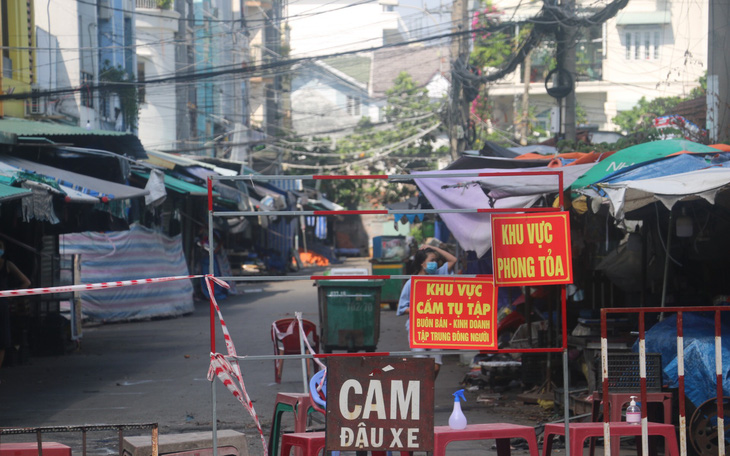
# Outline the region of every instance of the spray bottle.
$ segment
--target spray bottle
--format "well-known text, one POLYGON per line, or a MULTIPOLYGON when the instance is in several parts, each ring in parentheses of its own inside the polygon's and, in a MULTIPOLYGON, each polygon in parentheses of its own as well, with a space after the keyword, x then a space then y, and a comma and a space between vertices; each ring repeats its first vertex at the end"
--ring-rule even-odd
POLYGON ((635 403, 636 396, 630 396, 631 400, 629 405, 626 410, 626 422, 633 424, 640 424, 641 420, 641 410, 639 406, 635 403))
POLYGON ((449 428, 457 430, 464 429, 467 425, 467 420, 461 409, 460 399, 466 401, 464 394, 464 390, 461 389, 453 393, 454 399, 454 406, 453 411, 449 419, 449 428))

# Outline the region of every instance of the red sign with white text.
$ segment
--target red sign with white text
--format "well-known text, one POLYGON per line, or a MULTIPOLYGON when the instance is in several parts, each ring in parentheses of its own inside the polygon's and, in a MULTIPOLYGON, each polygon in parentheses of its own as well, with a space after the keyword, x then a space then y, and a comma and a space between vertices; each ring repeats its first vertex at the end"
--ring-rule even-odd
POLYGON ((410 326, 409 337, 411 348, 470 349, 497 349, 496 311, 497 303, 497 293, 491 276, 475 278, 414 276, 411 282, 410 326))
POLYGON ((569 216, 567 212, 540 214, 491 215, 494 278, 496 286, 568 284, 573 282, 569 216))

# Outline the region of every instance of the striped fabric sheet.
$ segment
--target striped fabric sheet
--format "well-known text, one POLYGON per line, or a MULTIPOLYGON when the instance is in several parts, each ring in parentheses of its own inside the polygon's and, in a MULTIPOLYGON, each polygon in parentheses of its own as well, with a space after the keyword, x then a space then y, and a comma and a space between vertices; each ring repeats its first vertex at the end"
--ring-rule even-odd
MULTIPOLYGON (((81 283, 91 283, 185 275, 189 274, 182 249, 182 244, 180 235, 171 238, 135 223, 126 231, 102 233, 89 232, 60 235, 60 251, 62 255, 81 254, 81 283)), ((193 311, 193 285, 188 280, 84 292, 81 293, 82 307, 84 315, 95 320, 110 321, 132 320, 166 316, 179 316, 193 311)))

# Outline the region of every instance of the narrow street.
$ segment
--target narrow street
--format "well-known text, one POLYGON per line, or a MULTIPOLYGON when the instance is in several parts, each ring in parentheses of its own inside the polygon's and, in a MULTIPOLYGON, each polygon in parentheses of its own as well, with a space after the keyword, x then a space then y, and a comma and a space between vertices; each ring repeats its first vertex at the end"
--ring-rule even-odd
MULTIPOLYGON (((0 427, 85 425, 159 422, 161 434, 211 430, 211 385, 206 379, 209 362, 209 309, 207 303, 198 301, 193 314, 178 318, 85 327, 79 351, 63 356, 32 358, 27 364, 3 369, 0 373, 0 427)), ((239 355, 272 354, 271 324, 275 319, 293 316, 297 310, 319 326, 316 289, 310 280, 239 283, 240 294, 221 301, 220 305, 239 355)), ((281 385, 274 382, 273 361, 245 361, 241 362, 245 385, 268 437, 276 392, 302 392, 301 363, 297 360, 285 362, 281 385)), ((467 392, 467 402, 462 406, 470 423, 507 422, 535 426, 543 415, 538 406, 526 406, 508 399, 492 406, 475 403, 478 393, 467 392)), ((246 411, 220 383, 216 382, 219 429, 231 429, 247 433, 250 455, 261 455, 261 444, 253 421, 246 411)), ((454 391, 461 388, 460 382, 469 369, 456 354, 445 358, 445 364, 436 382, 435 401, 435 425, 446 425, 451 411, 454 391)), ((381 313, 381 327, 378 351, 408 350, 403 317, 396 317, 394 311, 383 309, 381 313)), ((98 454, 116 453, 116 433, 96 435, 89 433, 89 451, 98 454)), ((483 442, 456 442, 450 448, 465 450, 492 451, 493 441, 483 442)), ((66 442, 74 448, 81 436, 74 434, 49 434, 43 440, 66 442)), ((338 266, 367 267, 366 259, 358 258, 338 266)), ((33 435, 4 437, 4 441, 34 441, 33 435)), ((219 330, 217 350, 222 353, 226 348, 219 330)), ((321 270, 311 268, 301 273, 309 275, 321 270)), ((314 427, 324 428, 324 423, 314 423, 314 427)), ((146 435, 144 430, 135 435, 146 435)))

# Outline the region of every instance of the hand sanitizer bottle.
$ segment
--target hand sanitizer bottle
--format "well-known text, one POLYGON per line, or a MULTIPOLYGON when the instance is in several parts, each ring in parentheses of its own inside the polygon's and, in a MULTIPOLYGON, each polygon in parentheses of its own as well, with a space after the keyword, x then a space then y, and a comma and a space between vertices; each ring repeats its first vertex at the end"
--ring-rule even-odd
POLYGON ((636 396, 631 396, 631 400, 629 405, 626 410, 626 422, 633 424, 640 424, 641 420, 641 410, 639 406, 635 403, 636 396))
POLYGON ((466 428, 467 424, 467 420, 461 409, 460 400, 466 401, 464 394, 464 390, 462 389, 453 393, 454 398, 454 406, 453 411, 449 419, 449 425, 451 429, 459 430, 466 428))

